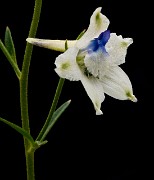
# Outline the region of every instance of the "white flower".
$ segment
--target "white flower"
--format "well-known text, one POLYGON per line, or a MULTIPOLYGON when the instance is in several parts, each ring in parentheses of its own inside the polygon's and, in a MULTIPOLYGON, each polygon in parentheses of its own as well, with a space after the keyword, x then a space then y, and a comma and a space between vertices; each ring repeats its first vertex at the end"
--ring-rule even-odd
POLYGON ((118 36, 114 33, 110 33, 107 29, 109 24, 109 20, 101 13, 101 9, 100 7, 95 10, 90 19, 90 24, 87 30, 83 36, 79 40, 75 41, 68 41, 68 50, 65 51, 65 41, 55 40, 44 40, 29 38, 27 40, 28 42, 39 46, 48 48, 54 50, 64 52, 56 58, 55 64, 56 66, 55 70, 58 75, 63 78, 73 81, 81 81, 81 82, 93 104, 96 111, 96 115, 102 114, 101 108, 101 104, 104 100, 105 97, 104 94, 105 93, 114 98, 121 100, 131 100, 136 102, 137 100, 133 93, 132 85, 126 73, 118 66, 125 62, 126 55, 128 46, 134 42, 131 38, 122 38, 122 36, 118 36))

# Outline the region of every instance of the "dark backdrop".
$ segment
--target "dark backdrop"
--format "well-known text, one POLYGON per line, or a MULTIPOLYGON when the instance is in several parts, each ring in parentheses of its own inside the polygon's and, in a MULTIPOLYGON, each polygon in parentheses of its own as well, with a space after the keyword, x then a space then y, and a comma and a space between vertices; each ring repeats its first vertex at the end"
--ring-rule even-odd
MULTIPOLYGON (((106 15, 110 21, 109 30, 125 37, 133 37, 134 43, 129 47, 126 59, 126 63, 121 66, 129 76, 133 86, 134 93, 138 99, 137 103, 126 101, 118 101, 106 95, 106 99, 102 104, 103 116, 96 116, 93 106, 80 82, 71 82, 66 79, 62 94, 59 101, 59 105, 70 99, 72 100, 71 104, 55 125, 47 137, 48 143, 36 151, 35 160, 36 176, 36 180, 63 179, 92 179, 96 180, 100 179, 107 180, 135 180, 147 175, 150 171, 148 164, 150 147, 149 142, 150 129, 149 131, 148 103, 146 95, 149 91, 146 70, 147 70, 145 60, 147 56, 144 40, 147 35, 143 12, 147 4, 138 3, 134 4, 134 0, 124 1, 120 0, 114 1, 110 0, 94 1, 57 1, 43 0, 43 4, 41 17, 37 34, 37 38, 52 39, 75 39, 82 30, 88 27, 90 16, 97 7, 102 7, 102 13, 106 15)), ((54 71, 55 66, 54 62, 59 53, 38 47, 34 47, 29 77, 29 107, 31 132, 35 139, 48 113, 59 78, 54 71)), ((30 0, 22 1, 12 0, 0 1, 0 37, 3 41, 6 26, 10 27, 16 48, 17 57, 19 66, 21 67, 24 50, 32 15, 34 2, 30 0)), ((26 180, 24 152, 22 136, 5 124, 0 123, 0 179, 10 179, 22 180, 26 180)), ((12 69, 2 53, 0 51, 0 116, 17 124, 21 125, 20 117, 19 94, 18 82, 12 69)))

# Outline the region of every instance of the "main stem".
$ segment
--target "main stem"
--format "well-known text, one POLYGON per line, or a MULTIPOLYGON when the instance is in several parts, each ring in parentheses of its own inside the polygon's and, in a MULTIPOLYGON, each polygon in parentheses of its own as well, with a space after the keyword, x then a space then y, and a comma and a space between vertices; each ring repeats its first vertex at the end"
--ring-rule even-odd
MULTIPOLYGON (((31 44, 28 43, 27 42, 24 56, 22 69, 20 81, 20 102, 21 110, 22 128, 25 130, 30 133, 29 119, 28 106, 28 80, 29 70, 31 59, 31 58, 33 47, 31 44)), ((26 161, 27 179, 28 180, 35 180, 34 163, 34 151, 32 150, 30 142, 25 138, 24 137, 24 142, 26 161)), ((40 17, 41 10, 42 4, 42 0, 35 0, 35 4, 34 9, 33 16, 32 20, 28 37, 35 37, 37 30, 40 17)))

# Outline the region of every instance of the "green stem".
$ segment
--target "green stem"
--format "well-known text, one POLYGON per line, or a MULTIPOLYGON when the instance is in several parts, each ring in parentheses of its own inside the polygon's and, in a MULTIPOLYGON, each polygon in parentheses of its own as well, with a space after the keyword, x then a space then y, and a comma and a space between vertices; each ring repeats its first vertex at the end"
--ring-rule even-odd
POLYGON ((8 51, 1 40, 0 41, 0 47, 6 57, 13 68, 19 80, 20 78, 21 72, 20 71, 17 64, 16 63, 12 58, 8 51))
MULTIPOLYGON (((22 127, 23 129, 30 133, 29 119, 28 106, 28 80, 29 70, 31 59, 31 58, 33 47, 31 44, 27 43, 26 46, 23 62, 21 78, 20 79, 20 103, 21 109, 22 127)), ((25 152, 26 160, 27 176, 27 180, 35 180, 34 163, 34 151, 29 149, 32 149, 30 144, 28 140, 25 137, 24 140, 25 152)), ((33 16, 28 37, 35 37, 37 30, 40 17, 41 10, 42 4, 42 0, 35 0, 35 3, 33 16)))
POLYGON ((50 110, 47 118, 44 125, 39 134, 37 138, 35 139, 38 141, 42 141, 44 140, 43 137, 46 130, 48 126, 52 116, 55 111, 57 105, 62 89, 65 79, 61 78, 60 77, 59 81, 55 94, 50 110))

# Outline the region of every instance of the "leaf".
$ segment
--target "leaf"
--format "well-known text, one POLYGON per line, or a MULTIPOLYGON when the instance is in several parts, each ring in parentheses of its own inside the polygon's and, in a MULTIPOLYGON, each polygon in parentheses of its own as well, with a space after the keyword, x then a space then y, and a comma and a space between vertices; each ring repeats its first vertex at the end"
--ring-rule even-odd
POLYGON ((14 61, 15 62, 17 63, 16 56, 15 47, 14 46, 13 39, 12 38, 10 29, 7 27, 6 26, 5 37, 4 42, 5 46, 8 51, 10 55, 14 61))
POLYGON ((13 68, 18 78, 19 79, 20 79, 21 73, 21 72, 17 64, 12 57, 5 46, 1 40, 0 38, 0 48, 6 57, 9 62, 13 68))
POLYGON ((58 119, 61 115, 66 109, 69 105, 71 101, 72 100, 70 100, 66 102, 57 109, 53 114, 50 121, 49 122, 48 126, 45 131, 43 135, 42 136, 41 140, 39 141, 43 141, 53 126, 58 119))
POLYGON ((22 128, 17 125, 6 120, 2 118, 0 118, 0 122, 1 121, 8 125, 14 129, 26 138, 34 145, 35 145, 34 139, 32 137, 29 133, 22 128))

